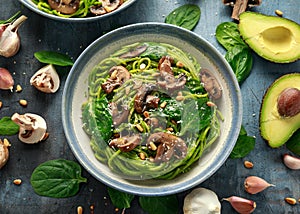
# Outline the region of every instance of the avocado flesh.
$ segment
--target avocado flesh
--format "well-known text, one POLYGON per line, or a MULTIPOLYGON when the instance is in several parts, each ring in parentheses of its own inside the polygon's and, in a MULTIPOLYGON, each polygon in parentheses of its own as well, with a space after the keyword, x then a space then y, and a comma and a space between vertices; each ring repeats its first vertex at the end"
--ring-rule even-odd
POLYGON ((260 115, 260 129, 261 135, 268 143, 270 147, 275 148, 282 146, 293 134, 298 129, 300 128, 300 113, 292 117, 283 117, 279 115, 277 108, 277 99, 280 94, 284 89, 289 88, 296 88, 300 89, 300 73, 289 74, 285 75, 274 81, 274 83, 269 87, 264 96, 261 108, 260 115))
POLYGON ((300 25, 295 22, 285 18, 265 15, 254 12, 245 12, 240 15, 239 30, 242 37, 252 50, 262 57, 270 61, 278 63, 287 63, 295 61, 300 58, 300 25))

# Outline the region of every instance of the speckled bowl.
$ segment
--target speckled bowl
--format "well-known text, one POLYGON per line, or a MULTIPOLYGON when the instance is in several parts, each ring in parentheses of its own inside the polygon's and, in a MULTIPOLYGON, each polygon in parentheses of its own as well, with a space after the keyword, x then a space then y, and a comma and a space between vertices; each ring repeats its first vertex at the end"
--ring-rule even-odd
POLYGON ((55 20, 59 21, 72 22, 82 22, 95 21, 106 18, 110 16, 112 16, 118 13, 128 7, 132 5, 136 0, 129 0, 127 1, 118 8, 115 10, 111 12, 100 16, 96 16, 81 18, 66 18, 62 17, 47 13, 37 8, 37 5, 32 2, 32 0, 19 0, 21 3, 34 12, 45 17, 55 20))
POLYGON ((66 82, 63 94, 62 111, 63 127, 70 147, 78 160, 87 171, 100 181, 107 185, 122 191, 138 195, 152 196, 156 196, 172 194, 184 191, 193 187, 199 184, 207 179, 217 171, 223 164, 231 152, 237 139, 241 125, 242 117, 242 105, 240 89, 233 72, 223 56, 210 44, 198 35, 190 31, 171 25, 160 23, 141 23, 123 27, 106 34, 95 41, 79 56, 71 70, 66 82), (221 134, 217 141, 203 155, 192 167, 190 171, 179 176, 171 180, 159 180, 155 179, 143 180, 133 180, 125 179, 121 176, 114 174, 106 165, 99 162, 95 157, 90 145, 90 141, 89 137, 82 128, 81 113, 81 105, 87 100, 87 79, 90 72, 96 64, 116 51, 122 46, 143 41, 164 42, 175 46, 183 50, 192 54, 200 63, 201 67, 211 70, 221 85, 223 92, 222 98, 217 102, 219 109, 225 118, 221 125, 221 134))

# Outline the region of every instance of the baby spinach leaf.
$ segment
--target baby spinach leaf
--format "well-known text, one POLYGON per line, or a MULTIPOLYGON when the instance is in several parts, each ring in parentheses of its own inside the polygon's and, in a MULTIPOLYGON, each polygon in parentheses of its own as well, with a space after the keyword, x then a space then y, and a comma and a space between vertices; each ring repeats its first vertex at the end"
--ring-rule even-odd
POLYGON ((290 138, 286 143, 286 145, 287 149, 294 153, 298 155, 300 155, 300 129, 298 129, 290 138))
POLYGON ((247 133, 244 127, 242 125, 239 136, 237 140, 236 144, 229 157, 233 159, 235 159, 242 158, 246 156, 254 149, 255 145, 255 137, 249 136, 247 136, 247 133))
POLYGON ((237 45, 226 52, 225 58, 229 63, 231 67, 234 72, 237 79, 240 85, 250 74, 252 68, 253 60, 251 52, 251 51, 247 46, 243 46, 237 45))
POLYGON ((68 56, 64 54, 52 51, 40 51, 34 53, 35 58, 41 62, 41 63, 50 64, 61 66, 72 66, 73 64, 73 60, 68 56))
POLYGON ((12 135, 17 134, 19 130, 19 126, 15 123, 12 121, 10 117, 3 117, 2 119, 1 117, 0 124, 0 135, 12 135))
POLYGON ((163 57, 163 56, 167 55, 167 49, 165 47, 156 45, 150 44, 145 52, 144 52, 139 56, 144 57, 148 57, 153 60, 157 60, 157 61, 163 57))
POLYGON ((179 7, 174 10, 168 15, 167 16, 165 20, 165 23, 171 24, 185 28, 189 30, 192 30, 196 25, 200 19, 201 12, 200 8, 196 5, 190 4, 186 4, 179 7))
POLYGON ((178 204, 178 200, 176 196, 174 195, 168 195, 170 196, 151 197, 145 197, 143 196, 139 197, 139 203, 142 209, 150 214, 167 214, 165 213, 172 214, 177 214, 179 210, 178 204))
POLYGON ((114 206, 120 209, 126 208, 130 208, 130 205, 133 199, 134 199, 134 195, 119 191, 115 189, 108 187, 107 189, 111 200, 114 206))
POLYGON ((240 35, 237 24, 232 22, 224 22, 217 26, 216 31, 216 38, 219 43, 227 50, 229 50, 234 47, 238 45, 241 46, 247 46, 246 44, 240 36, 240 35))
POLYGON ((83 182, 87 182, 86 178, 81 177, 81 169, 80 165, 73 161, 66 160, 62 159, 57 159, 55 160, 51 160, 43 163, 36 167, 32 173, 30 181, 32 186, 34 190, 38 195, 56 198, 63 198, 73 196, 79 191, 79 184, 83 182))

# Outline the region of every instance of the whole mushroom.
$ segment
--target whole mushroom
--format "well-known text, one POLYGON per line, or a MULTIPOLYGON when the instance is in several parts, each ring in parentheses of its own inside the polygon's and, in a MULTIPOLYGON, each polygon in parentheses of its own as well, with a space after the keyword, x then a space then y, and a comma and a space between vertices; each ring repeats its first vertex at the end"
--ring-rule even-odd
POLYGON ((50 65, 45 66, 39 70, 32 76, 30 80, 30 84, 37 88, 39 90, 46 93, 55 93, 58 89, 60 85, 60 80, 55 68, 53 65, 49 64, 50 65))
POLYGON ((12 115, 11 120, 20 126, 19 130, 19 134, 18 136, 20 140, 21 141, 28 144, 32 144, 37 143, 43 140, 47 137, 48 133, 46 132, 47 128, 47 125, 45 119, 40 116, 36 114, 28 113, 23 114, 25 115, 21 115, 17 113, 16 113, 12 115))

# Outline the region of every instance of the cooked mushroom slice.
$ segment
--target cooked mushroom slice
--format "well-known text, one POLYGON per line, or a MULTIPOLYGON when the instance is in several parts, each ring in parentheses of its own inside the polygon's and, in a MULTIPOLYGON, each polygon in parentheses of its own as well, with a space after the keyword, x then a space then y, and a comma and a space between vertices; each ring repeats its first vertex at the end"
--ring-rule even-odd
POLYGON ((30 84, 37 88, 39 90, 46 93, 55 93, 58 89, 60 85, 60 80, 58 75, 53 65, 49 64, 50 65, 45 66, 39 70, 32 76, 30 80, 30 84))
POLYGON ((139 145, 141 140, 141 136, 139 135, 134 135, 132 136, 126 136, 114 139, 109 143, 109 146, 113 148, 118 148, 123 152, 128 152, 132 150, 137 146, 139 145))
POLYGON ((133 50, 128 52, 121 55, 120 58, 131 58, 136 57, 143 53, 143 52, 147 50, 147 45, 142 45, 137 47, 133 50))
POLYGON ((158 85, 163 88, 170 91, 181 89, 185 85, 186 81, 186 79, 185 75, 181 74, 178 78, 175 78, 172 68, 173 59, 172 58, 168 56, 165 56, 161 58, 158 65, 158 68, 160 72, 160 77, 157 82, 158 85))
POLYGON ((95 15, 98 16, 98 15, 102 15, 107 13, 103 6, 93 6, 91 7, 90 8, 90 12, 95 15))
POLYGON ((11 145, 4 140, 3 142, 0 138, 0 169, 7 163, 9 156, 9 152, 8 147, 11 145))
POLYGON ((131 77, 129 72, 125 67, 121 66, 114 66, 110 69, 109 74, 110 72, 110 77, 106 82, 101 85, 102 89, 108 94, 112 92, 113 90, 121 85, 127 80, 131 77))
POLYGON ((47 126, 45 120, 40 116, 36 114, 28 113, 21 115, 17 113, 15 113, 11 118, 14 122, 20 126, 19 131, 19 139, 23 142, 28 144, 32 144, 37 143, 43 140, 44 140, 47 135, 46 130, 47 130, 47 126))
POLYGON ((102 5, 104 8, 108 13, 113 11, 117 9, 122 3, 123 5, 123 0, 103 0, 102 3, 102 5))
POLYGON ((71 14, 75 13, 78 9, 80 4, 80 0, 48 0, 48 4, 49 4, 51 8, 63 14, 71 14))
POLYGON ((157 150, 156 155, 154 159, 155 162, 165 162, 170 160, 173 156, 177 159, 181 159, 185 157, 187 153, 187 146, 185 142, 181 138, 171 134, 163 132, 157 132, 159 133, 154 133, 150 135, 147 141, 147 147, 152 150, 151 143, 153 143, 157 146, 157 150))
MULTIPOLYGON (((146 111, 146 105, 144 105, 145 102, 148 94, 157 88, 156 87, 156 86, 152 84, 145 84, 147 85, 143 85, 139 88, 134 100, 134 108, 137 113, 142 113, 145 109, 146 111)), ((159 103, 159 97, 158 99, 157 97, 155 102, 159 103)))
POLYGON ((120 124, 126 120, 129 114, 129 109, 127 109, 123 107, 122 106, 122 111, 119 111, 118 106, 113 102, 111 103, 110 104, 110 108, 112 113, 113 125, 116 126, 120 124))
POLYGON ((219 83, 212 73, 207 69, 202 69, 200 73, 201 82, 203 83, 205 89, 209 94, 212 98, 217 99, 221 98, 222 94, 222 90, 220 85, 219 83))

